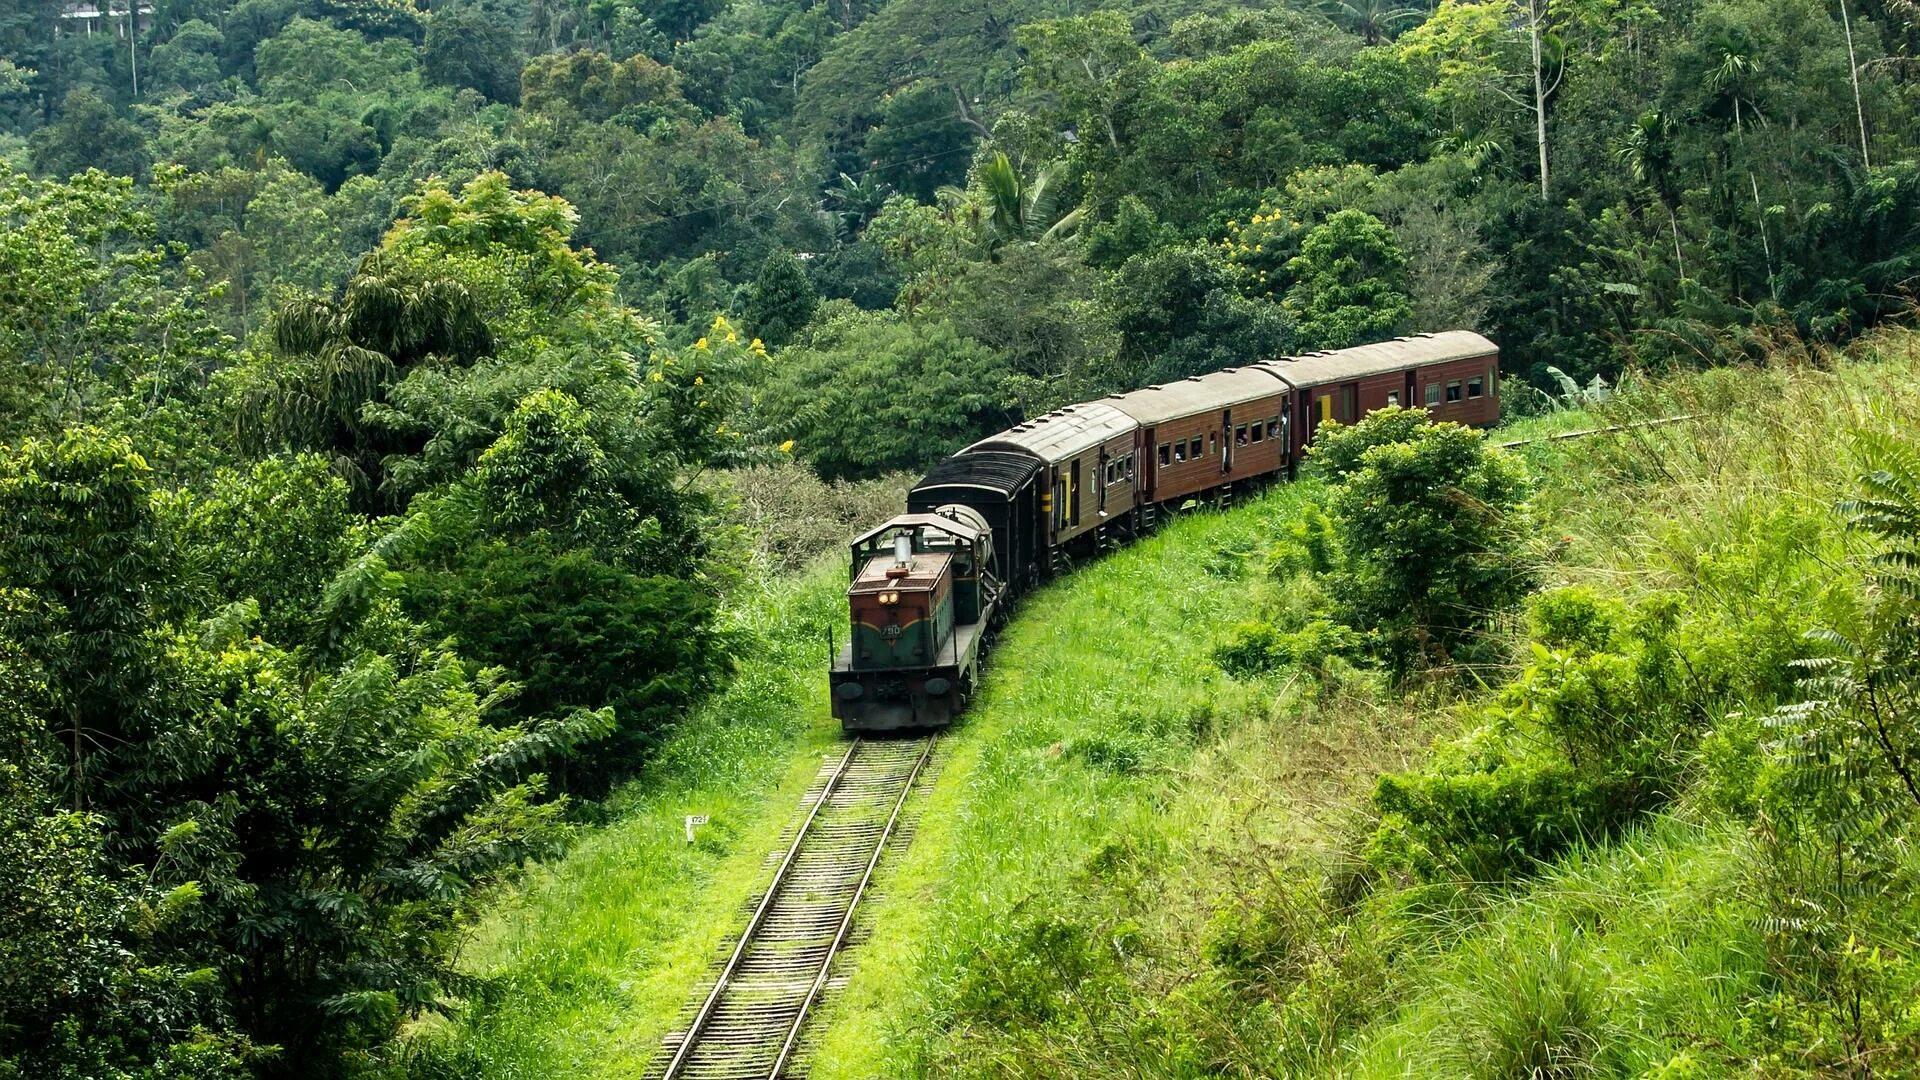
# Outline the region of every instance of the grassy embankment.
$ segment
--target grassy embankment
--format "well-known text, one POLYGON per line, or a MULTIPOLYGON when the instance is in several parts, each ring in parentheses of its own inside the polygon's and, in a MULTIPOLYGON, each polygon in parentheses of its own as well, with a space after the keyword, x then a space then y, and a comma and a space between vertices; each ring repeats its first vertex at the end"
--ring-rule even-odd
MULTIPOLYGON (((1662 812, 1507 882, 1385 880, 1366 861, 1376 777, 1424 758, 1422 747, 1477 717, 1493 688, 1401 690, 1338 664, 1323 678, 1289 669, 1246 683, 1227 682, 1204 658, 1238 617, 1288 623, 1313 586, 1296 575, 1269 576, 1274 544, 1309 492, 1294 488, 1229 516, 1200 520, 1090 569, 1039 599, 1011 634, 908 854, 888 873, 872 939, 822 1038, 815 1077, 1324 1075, 1365 1076, 1787 1075, 1845 1060, 1899 1075, 1915 1024, 1897 1009, 1913 969, 1893 917, 1887 953, 1818 941, 1786 899, 1807 894, 1760 851, 1772 834, 1755 815, 1758 728, 1735 709, 1699 719, 1707 731, 1673 753, 1683 784, 1662 812)), ((1687 648, 1798 650, 1801 633, 1843 614, 1859 593, 1858 554, 1831 507, 1852 488, 1851 430, 1920 428, 1912 339, 1893 335, 1868 346, 1859 365, 1716 371, 1652 383, 1595 412, 1593 426, 1690 412, 1690 422, 1521 448, 1539 479, 1548 584, 1586 584, 1623 601, 1665 590, 1683 597, 1686 626, 1724 637, 1687 642, 1687 648)), ((1564 415, 1513 434, 1582 425, 1564 415)))

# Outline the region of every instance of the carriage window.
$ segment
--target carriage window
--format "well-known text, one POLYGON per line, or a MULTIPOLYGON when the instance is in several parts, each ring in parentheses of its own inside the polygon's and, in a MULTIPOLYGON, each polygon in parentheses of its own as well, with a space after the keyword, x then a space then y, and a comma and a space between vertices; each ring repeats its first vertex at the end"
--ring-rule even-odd
POLYGON ((1475 399, 1483 396, 1484 390, 1484 383, 1482 377, 1475 377, 1467 381, 1466 390, 1466 395, 1468 399, 1475 399))
POLYGON ((1195 436, 1190 440, 1189 447, 1189 457, 1193 459, 1199 459, 1202 453, 1202 441, 1199 436, 1195 436))
POLYGON ((1235 446, 1245 446, 1248 441, 1248 427, 1244 424, 1236 426, 1235 433, 1235 446))
POLYGON ((1429 383, 1425 389, 1425 403, 1428 408, 1437 407, 1441 402, 1441 385, 1437 383, 1429 383))
POLYGON ((1281 421, 1277 418, 1269 418, 1266 423, 1266 430, 1268 437, 1277 439, 1281 437, 1281 421))
POLYGON ((1462 383, 1458 380, 1453 380, 1446 383, 1446 401, 1450 403, 1457 402, 1461 400, 1462 383))
POLYGON ((1135 477, 1135 454, 1130 453, 1125 459, 1125 480, 1132 481, 1135 477))
POLYGON ((1164 467, 1170 465, 1172 461, 1172 451, 1171 444, 1167 443, 1160 443, 1158 449, 1158 461, 1160 466, 1164 467))
POLYGON ((1175 463, 1183 463, 1186 459, 1186 445, 1183 441, 1173 444, 1173 455, 1175 463))
POLYGON ((1259 442, 1263 441, 1265 430, 1265 424, 1256 421, 1252 426, 1250 436, 1252 442, 1259 442))
POLYGON ((1218 451, 1218 433, 1210 432, 1208 435, 1208 452, 1210 456, 1218 451))
POLYGON ((1400 396, 1398 392, 1389 392, 1386 396, 1385 407, 1396 407, 1400 405, 1400 396))

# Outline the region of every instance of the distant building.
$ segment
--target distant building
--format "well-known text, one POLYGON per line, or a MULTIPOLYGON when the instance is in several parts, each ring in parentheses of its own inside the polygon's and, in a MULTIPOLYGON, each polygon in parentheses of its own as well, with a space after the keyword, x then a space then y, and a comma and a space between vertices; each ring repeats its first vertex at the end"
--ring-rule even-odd
POLYGON ((69 0, 62 13, 63 24, 76 31, 83 30, 87 34, 110 31, 121 37, 127 35, 129 10, 138 4, 133 16, 138 20, 138 29, 144 30, 150 28, 153 10, 152 4, 143 0, 69 0))

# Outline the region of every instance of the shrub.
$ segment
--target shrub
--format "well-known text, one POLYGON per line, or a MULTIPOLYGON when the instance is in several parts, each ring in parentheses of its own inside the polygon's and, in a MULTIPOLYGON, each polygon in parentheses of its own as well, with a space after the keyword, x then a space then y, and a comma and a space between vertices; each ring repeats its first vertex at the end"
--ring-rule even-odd
POLYGON ((1384 870, 1409 873, 1423 880, 1501 881, 1528 876, 1576 843, 1613 836, 1642 806, 1646 799, 1634 777, 1617 774, 1592 775, 1556 758, 1499 757, 1490 768, 1446 766, 1426 772, 1389 775, 1380 780, 1373 801, 1384 817, 1367 848, 1367 860, 1384 870))
POLYGON ((1223 671, 1236 678, 1252 678, 1288 666, 1298 667, 1320 678, 1327 676, 1330 662, 1338 658, 1353 659, 1363 656, 1366 638, 1348 627, 1322 618, 1313 618, 1295 631, 1281 631, 1269 623, 1249 622, 1236 625, 1227 641, 1213 649, 1212 658, 1223 671))
POLYGON ((725 673, 733 651, 731 641, 714 628, 715 600, 698 586, 675 578, 637 575, 602 562, 586 551, 553 551, 539 543, 478 542, 462 548, 450 564, 407 572, 405 596, 410 607, 440 632, 459 641, 464 655, 506 669, 521 689, 507 709, 512 716, 550 716, 581 708, 613 707, 617 727, 608 739, 584 750, 563 774, 570 789, 598 792, 637 763, 663 730, 725 673))
POLYGON ((1352 628, 1376 634, 1377 650, 1396 675, 1421 667, 1469 663, 1484 654, 1486 632, 1500 614, 1531 588, 1535 578, 1528 551, 1531 540, 1530 482, 1517 460, 1488 446, 1482 433, 1453 423, 1433 424, 1421 410, 1386 409, 1374 412, 1352 428, 1324 424, 1311 453, 1335 479, 1329 510, 1343 560, 1329 583, 1336 617, 1352 628))

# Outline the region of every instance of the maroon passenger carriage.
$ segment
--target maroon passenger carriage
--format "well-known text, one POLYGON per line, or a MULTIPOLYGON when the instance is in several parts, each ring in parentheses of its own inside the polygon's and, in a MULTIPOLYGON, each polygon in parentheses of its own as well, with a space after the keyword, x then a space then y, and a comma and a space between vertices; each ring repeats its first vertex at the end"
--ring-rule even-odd
POLYGON ((1375 409, 1391 406, 1424 407, 1438 420, 1488 427, 1498 420, 1498 348, 1477 332, 1450 331, 1260 362, 1064 407, 979 441, 936 466, 910 493, 908 513, 865 535, 853 545, 849 646, 837 655, 830 678, 834 714, 848 731, 939 727, 955 718, 971 691, 987 632, 1019 593, 1081 553, 1152 527, 1166 509, 1293 475, 1318 426, 1330 419, 1350 424, 1375 409))

